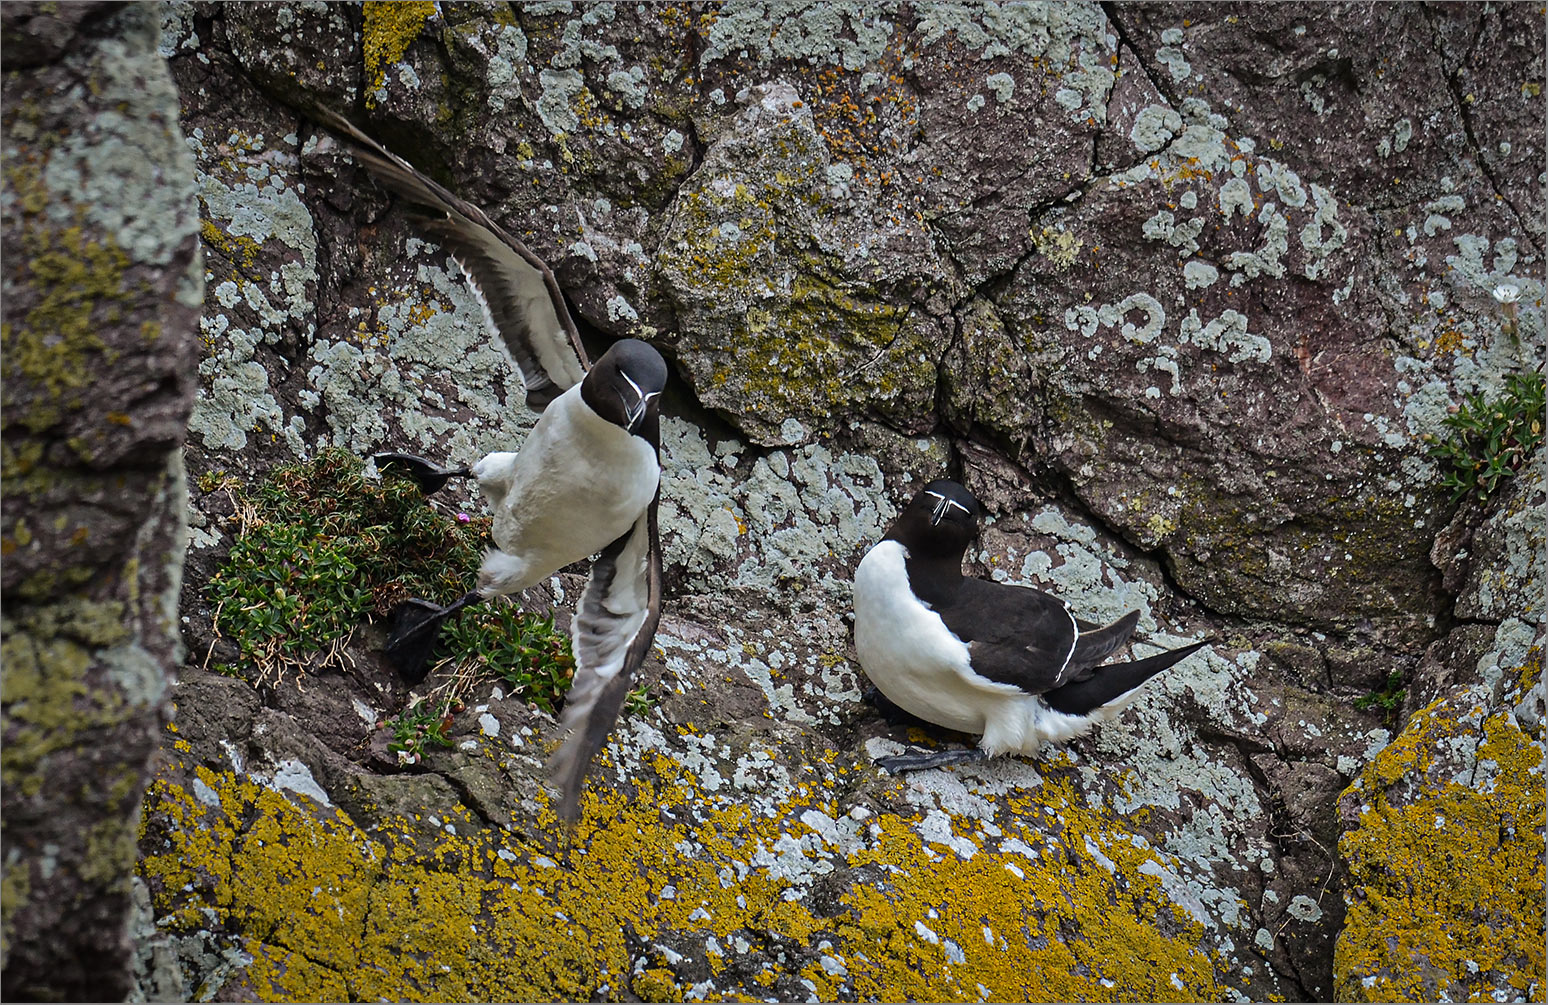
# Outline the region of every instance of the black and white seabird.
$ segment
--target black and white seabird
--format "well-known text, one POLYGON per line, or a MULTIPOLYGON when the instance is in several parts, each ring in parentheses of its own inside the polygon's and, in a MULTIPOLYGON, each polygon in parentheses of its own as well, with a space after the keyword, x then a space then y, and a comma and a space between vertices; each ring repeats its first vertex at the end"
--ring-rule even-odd
POLYGON ((441 467, 407 454, 378 454, 377 464, 404 468, 429 493, 456 476, 475 477, 493 512, 494 549, 485 552, 476 589, 446 607, 411 599, 396 611, 387 655, 407 679, 422 680, 440 623, 463 607, 539 584, 563 567, 598 553, 571 626, 576 672, 560 719, 568 734, 549 766, 561 795, 559 815, 574 821, 587 768, 607 737, 627 695, 632 674, 648 654, 660 617, 661 567, 657 522, 659 495, 659 397, 667 382, 667 367, 657 350, 635 338, 618 341, 590 366, 554 275, 537 256, 478 209, 446 190, 336 114, 319 109, 318 118, 345 141, 353 157, 422 213, 422 229, 455 256, 525 382, 527 405, 542 414, 517 451, 490 453, 468 468, 441 467))
POLYGON ((1127 705, 1146 681, 1208 643, 1200 642, 1134 662, 1102 666, 1102 662, 1127 641, 1140 617, 1133 611, 1104 628, 1077 618, 1064 601, 1037 589, 966 577, 962 573, 963 552, 976 536, 980 505, 962 485, 937 479, 920 491, 858 566, 854 577, 855 645, 865 674, 886 699, 910 715, 949 729, 981 736, 977 749, 898 755, 877 760, 880 766, 895 771, 934 767, 1008 753, 1034 755, 1044 743, 1059 743, 1080 736, 1127 705))

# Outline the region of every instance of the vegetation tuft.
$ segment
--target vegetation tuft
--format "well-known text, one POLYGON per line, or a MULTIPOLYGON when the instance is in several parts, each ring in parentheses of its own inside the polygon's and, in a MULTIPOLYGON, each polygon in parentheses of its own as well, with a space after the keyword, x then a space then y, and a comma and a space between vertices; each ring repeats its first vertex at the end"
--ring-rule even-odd
POLYGON ((1355 707, 1363 711, 1375 711, 1381 714, 1389 727, 1396 729, 1398 720, 1406 694, 1402 672, 1393 671, 1382 687, 1354 701, 1355 707))
POLYGON ((391 729, 394 738, 387 747, 391 751, 397 753, 400 764, 407 765, 421 763, 428 744, 450 748, 454 745, 446 734, 454 720, 455 713, 461 710, 461 703, 452 699, 432 700, 428 698, 417 698, 395 717, 378 723, 378 728, 391 729))
MULTIPOLYGON (((379 481, 365 478, 363 462, 344 450, 329 449, 309 461, 277 469, 254 489, 211 474, 200 481, 201 489, 230 491, 241 523, 235 544, 205 590, 217 633, 237 644, 241 660, 214 669, 257 682, 334 659, 364 618, 385 616, 395 605, 413 595, 445 602, 464 593, 489 541, 489 517, 452 517, 433 508, 410 479, 388 473, 379 481)), ((503 678, 523 699, 551 713, 575 672, 568 639, 554 630, 552 616, 536 616, 503 601, 473 607, 443 629, 433 658, 438 668, 453 666, 452 683, 434 706, 412 706, 391 723, 399 749, 416 754, 445 738, 431 723, 442 721, 460 691, 480 679, 503 678)))
POLYGON ((1444 467, 1442 486, 1451 490, 1453 504, 1471 494, 1482 502, 1526 464, 1544 439, 1545 376, 1536 373, 1507 376, 1503 393, 1495 399, 1486 399, 1482 392, 1467 396, 1443 422, 1453 435, 1443 440, 1427 434, 1430 455, 1444 467))

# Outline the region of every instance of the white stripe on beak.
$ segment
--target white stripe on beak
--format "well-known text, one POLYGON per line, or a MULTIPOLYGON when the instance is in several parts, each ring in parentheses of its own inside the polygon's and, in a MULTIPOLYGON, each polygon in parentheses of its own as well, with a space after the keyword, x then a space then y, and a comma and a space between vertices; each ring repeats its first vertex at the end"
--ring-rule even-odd
POLYGON ((956 501, 948 498, 942 494, 931 491, 924 493, 939 501, 932 510, 930 520, 931 526, 938 525, 950 508, 956 508, 966 513, 970 512, 967 507, 956 501))
POLYGON ((660 392, 643 393, 637 383, 630 378, 628 374, 620 369, 619 373, 633 391, 636 397, 636 402, 632 406, 620 391, 620 397, 625 407, 627 428, 632 432, 643 418, 646 412, 649 400, 657 396, 660 392))

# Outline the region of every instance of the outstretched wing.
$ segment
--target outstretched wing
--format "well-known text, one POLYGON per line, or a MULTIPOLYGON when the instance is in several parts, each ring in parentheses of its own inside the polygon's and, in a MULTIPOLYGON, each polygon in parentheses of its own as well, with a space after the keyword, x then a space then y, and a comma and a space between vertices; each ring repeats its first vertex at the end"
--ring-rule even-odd
POLYGON ((632 675, 648 655, 661 615, 661 562, 657 528, 659 492, 628 533, 608 546, 595 561, 572 625, 572 641, 576 663, 575 679, 566 699, 560 722, 569 732, 549 764, 550 772, 560 792, 559 817, 570 823, 576 819, 585 776, 593 759, 607 739, 630 688, 632 675))
POLYGON ((589 363, 555 277, 546 265, 519 240, 491 221, 481 210, 449 192, 336 113, 319 107, 311 113, 342 140, 356 160, 365 165, 382 184, 427 212, 423 230, 442 244, 458 261, 484 305, 490 325, 497 331, 525 380, 528 406, 540 412, 551 400, 582 379, 589 363))

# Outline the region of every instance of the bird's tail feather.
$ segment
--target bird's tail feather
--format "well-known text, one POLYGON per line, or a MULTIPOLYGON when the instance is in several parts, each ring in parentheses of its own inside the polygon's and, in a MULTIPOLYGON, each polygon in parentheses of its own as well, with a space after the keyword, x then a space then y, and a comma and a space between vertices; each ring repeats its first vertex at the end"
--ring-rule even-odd
POLYGON ((1077 680, 1088 675, 1082 671, 1088 671, 1097 666, 1128 640, 1137 625, 1140 615, 1139 611, 1133 611, 1109 625, 1088 631, 1082 630, 1070 658, 1067 672, 1072 672, 1068 680, 1077 680))
POLYGON ((1152 677, 1174 665, 1211 642, 1207 640, 1131 662, 1103 667, 1087 679, 1068 684, 1045 693, 1042 698, 1054 710, 1072 715, 1085 715, 1117 699, 1139 687, 1152 677))

